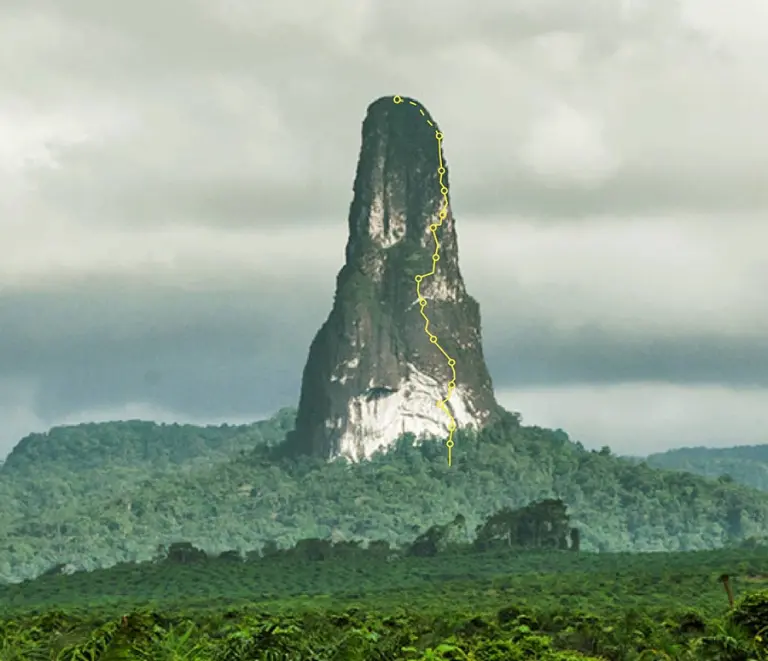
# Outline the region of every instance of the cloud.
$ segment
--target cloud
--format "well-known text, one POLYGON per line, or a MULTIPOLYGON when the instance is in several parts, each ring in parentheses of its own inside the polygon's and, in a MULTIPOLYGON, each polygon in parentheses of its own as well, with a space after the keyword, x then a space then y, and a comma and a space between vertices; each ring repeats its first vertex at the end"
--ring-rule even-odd
POLYGON ((523 423, 552 428, 562 428, 568 432, 571 439, 581 441, 587 448, 594 449, 607 445, 617 454, 641 456, 673 447, 696 446, 726 447, 764 443, 768 412, 764 404, 768 395, 768 388, 737 390, 715 386, 687 387, 655 382, 594 387, 564 387, 503 391, 499 393, 499 401, 511 410, 523 410, 523 423))
MULTIPOLYGON (((195 420, 246 419, 295 401, 309 342, 330 308, 335 276, 343 261, 347 214, 365 107, 373 98, 396 93, 414 96, 426 105, 444 130, 452 196, 467 286, 482 304, 486 352, 496 385, 536 411, 557 388, 569 390, 557 406, 598 406, 593 389, 622 387, 625 412, 634 388, 682 389, 719 407, 756 406, 755 392, 766 383, 766 211, 768 207, 768 96, 762 64, 768 54, 768 19, 758 0, 740 0, 735 9, 709 0, 628 2, 543 0, 488 3, 482 12, 461 3, 342 1, 315 3, 180 2, 107 4, 93 0, 5 1, 0 14, 0 76, 0 420, 0 442, 11 443, 23 428, 130 411, 195 420)), ((675 434, 692 442, 703 432, 689 393, 675 434)), ((646 427, 627 413, 626 437, 646 427)))
POLYGON ((594 325, 627 337, 667 338, 671 336, 763 337, 768 329, 768 308, 762 283, 768 275, 768 262, 764 257, 768 230, 760 215, 727 215, 727 222, 722 216, 602 217, 579 223, 543 223, 537 220, 511 221, 502 217, 486 222, 470 217, 458 220, 463 261, 473 260, 479 287, 488 284, 485 309, 511 307, 519 311, 517 326, 531 320, 547 319, 553 332, 574 332, 594 325))
POLYGON ((593 120, 569 106, 558 105, 535 121, 526 140, 520 147, 520 160, 533 174, 552 185, 598 187, 618 171, 620 164, 604 144, 601 127, 593 120))
MULTIPOLYGON (((54 422, 122 411, 125 406, 198 420, 242 419, 295 403, 309 343, 330 309, 336 272, 343 262, 344 229, 337 224, 311 228, 230 232, 176 228, 145 234, 127 232, 113 245, 86 235, 70 241, 69 272, 59 266, 57 282, 44 279, 53 257, 38 243, 19 255, 19 265, 6 264, 10 273, 26 270, 0 304, 0 325, 4 329, 0 360, 8 383, 26 380, 25 417, 54 422), (316 249, 305 254, 295 248, 304 241, 316 249)), ((531 222, 501 222, 459 218, 461 260, 468 287, 482 305, 485 351, 497 389, 533 423, 539 404, 529 414, 525 398, 517 402, 513 393, 564 388, 576 393, 617 385, 654 381, 683 389, 767 387, 766 306, 760 304, 764 273, 748 268, 750 253, 759 249, 745 229, 738 243, 738 224, 709 238, 695 219, 677 225, 657 219, 622 223, 609 219, 591 224, 552 226, 531 222), (740 268, 728 260, 729 255, 747 255, 740 268)), ((696 444, 695 435, 680 436, 696 444)))
POLYGON ((364 105, 384 93, 411 93, 427 104, 444 128, 456 186, 475 211, 572 216, 579 214, 761 208, 766 205, 768 138, 758 129, 768 106, 759 59, 745 57, 766 51, 756 40, 722 42, 717 8, 680 11, 674 2, 635 3, 620 11, 614 3, 516 2, 480 13, 440 3, 331 3, 320 16, 312 4, 291 5, 291 10, 240 2, 214 3, 166 2, 161 9, 137 3, 119 9, 94 2, 68 0, 66 13, 57 2, 34 12, 17 10, 6 23, 16 62, 2 88, 26 99, 27 122, 49 124, 51 114, 66 112, 92 127, 95 114, 120 111, 122 129, 106 141, 95 138, 59 149, 57 171, 43 170, 38 195, 53 209, 65 208, 81 222, 132 222, 259 223, 264 217, 299 221, 310 212, 301 200, 313 199, 315 213, 338 214, 346 205, 364 105))

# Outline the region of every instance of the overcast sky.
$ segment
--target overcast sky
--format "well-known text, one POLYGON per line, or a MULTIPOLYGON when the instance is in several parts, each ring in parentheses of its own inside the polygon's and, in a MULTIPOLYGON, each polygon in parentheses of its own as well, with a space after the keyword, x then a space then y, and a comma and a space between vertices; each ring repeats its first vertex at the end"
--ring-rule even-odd
POLYGON ((481 303, 486 356, 500 402, 530 423, 563 428, 590 448, 608 444, 617 452, 638 454, 683 445, 723 445, 768 442, 768 15, 766 0, 487 0, 480 5, 464 0, 161 0, 2 0, 0 18, 0 458, 25 434, 66 422, 129 418, 209 422, 256 420, 296 401, 309 343, 330 310, 336 273, 343 263, 349 205, 365 107, 380 95, 409 94, 424 104, 442 126, 463 271, 469 290, 481 303))

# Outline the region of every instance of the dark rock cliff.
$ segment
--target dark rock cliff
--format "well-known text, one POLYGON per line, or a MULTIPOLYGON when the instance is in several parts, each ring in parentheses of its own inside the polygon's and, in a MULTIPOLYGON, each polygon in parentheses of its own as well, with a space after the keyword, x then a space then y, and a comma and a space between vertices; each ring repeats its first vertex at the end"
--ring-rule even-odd
MULTIPOLYGON (((407 432, 422 436, 448 437, 449 416, 435 404, 446 397, 452 373, 446 358, 426 334, 416 291, 415 275, 430 273, 436 243, 429 225, 439 224, 436 233, 441 252, 434 274, 420 282, 430 328, 447 354, 455 360, 456 387, 446 405, 459 427, 484 425, 497 407, 482 350, 479 305, 467 294, 460 271, 454 219, 449 207, 440 225, 440 211, 447 207, 439 176, 441 142, 436 139, 437 125, 421 104, 407 98, 396 104, 392 97, 384 97, 370 104, 362 129, 362 142, 349 217, 349 233, 345 264, 339 273, 332 311, 312 342, 303 377, 296 427, 287 444, 295 452, 329 458, 340 455, 360 461, 407 432)), ((442 185, 448 188, 448 171, 442 172, 442 185)))

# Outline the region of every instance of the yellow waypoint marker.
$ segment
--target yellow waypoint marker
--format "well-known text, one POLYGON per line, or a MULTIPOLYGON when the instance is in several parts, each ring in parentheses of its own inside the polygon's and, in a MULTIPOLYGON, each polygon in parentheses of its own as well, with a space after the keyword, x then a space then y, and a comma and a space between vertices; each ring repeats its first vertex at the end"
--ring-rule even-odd
MULTIPOLYGON (((436 406, 445 412, 449 419, 448 426, 449 436, 446 442, 446 446, 448 450, 448 466, 452 465, 452 449, 454 445, 453 436, 457 427, 456 422, 447 405, 456 387, 455 359, 451 358, 439 343, 437 336, 429 330, 430 321, 425 312, 427 302, 420 292, 421 281, 425 278, 435 275, 436 271, 436 265, 440 258, 440 246, 437 236, 437 231, 442 225, 444 220, 447 216, 449 206, 448 201, 448 189, 442 180, 446 172, 442 159, 442 147, 443 133, 435 131, 438 155, 438 166, 437 170, 442 198, 443 205, 439 213, 439 223, 429 225, 435 244, 435 248, 432 258, 432 270, 427 273, 415 276, 416 289, 421 315, 425 322, 424 330, 430 341, 445 357, 452 373, 452 377, 447 386, 447 393, 445 398, 437 402, 436 406)), ((429 126, 434 126, 432 122, 428 119, 425 110, 419 107, 417 103, 409 100, 409 104, 417 108, 429 126)), ((400 104, 404 101, 401 96, 397 95, 393 97, 394 104, 400 104)))

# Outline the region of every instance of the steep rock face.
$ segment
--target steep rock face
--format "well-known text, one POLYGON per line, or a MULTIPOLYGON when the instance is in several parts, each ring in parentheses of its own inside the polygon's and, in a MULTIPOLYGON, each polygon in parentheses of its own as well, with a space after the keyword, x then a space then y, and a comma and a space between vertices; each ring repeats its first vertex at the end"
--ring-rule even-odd
MULTIPOLYGON (((407 432, 422 436, 448 437, 449 416, 435 404, 446 397, 452 374, 446 357, 427 337, 416 291, 415 275, 430 273, 435 244, 430 225, 440 223, 439 215, 445 204, 438 173, 440 158, 436 123, 421 105, 408 98, 395 104, 392 97, 384 97, 370 104, 362 129, 362 142, 349 217, 349 237, 346 249, 346 262, 339 273, 332 311, 312 342, 304 371, 295 432, 290 435, 288 443, 296 452, 329 458, 343 455, 354 461, 366 458, 407 432)), ((454 221, 450 208, 436 234, 441 246, 435 273, 420 282, 431 330, 447 354, 455 360, 456 384, 447 405, 458 427, 482 426, 497 409, 490 379, 482 352, 479 305, 467 294, 460 271, 454 221)), ((449 187, 447 171, 442 176, 443 185, 449 187)))

